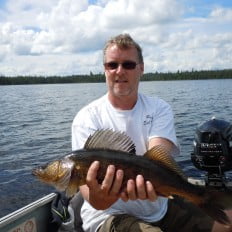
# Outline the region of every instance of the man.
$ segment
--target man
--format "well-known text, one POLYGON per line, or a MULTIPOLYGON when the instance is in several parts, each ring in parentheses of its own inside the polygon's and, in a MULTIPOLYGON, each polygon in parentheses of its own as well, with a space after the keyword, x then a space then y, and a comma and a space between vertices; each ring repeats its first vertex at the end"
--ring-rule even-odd
MULTIPOLYGON (((73 122, 72 129, 72 149, 74 150, 82 148, 88 136, 98 129, 110 129, 125 132, 132 140, 135 143, 137 155, 143 155, 146 151, 154 146, 162 144, 171 152, 178 150, 174 126, 173 114, 169 105, 161 99, 148 97, 138 92, 139 82, 144 70, 144 65, 142 51, 139 45, 127 34, 123 34, 115 37, 107 42, 104 51, 104 65, 106 82, 108 89, 107 94, 91 103, 85 107, 78 113, 73 122)), ((180 205, 173 201, 169 201, 165 198, 157 196, 155 190, 149 181, 144 181, 143 176, 138 175, 135 180, 129 180, 124 191, 120 192, 123 176, 123 170, 115 170, 114 165, 109 165, 104 179, 102 183, 98 183, 96 178, 100 163, 96 160, 90 167, 87 176, 87 185, 81 186, 80 191, 85 200, 81 210, 81 214, 83 221, 83 227, 85 231, 97 231, 101 232, 110 231, 170 231, 211 231, 213 221, 199 210, 194 207, 189 214, 188 204, 180 201, 180 205), (196 218, 192 217, 193 211, 196 218)))

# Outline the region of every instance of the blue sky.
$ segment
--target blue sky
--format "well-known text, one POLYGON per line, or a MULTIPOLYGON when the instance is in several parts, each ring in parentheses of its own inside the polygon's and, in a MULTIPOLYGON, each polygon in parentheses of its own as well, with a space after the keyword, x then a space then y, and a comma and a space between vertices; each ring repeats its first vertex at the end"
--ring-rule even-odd
POLYGON ((230 0, 191 0, 185 0, 184 3, 184 4, 188 10, 189 9, 186 13, 186 17, 191 17, 195 16, 200 17, 207 17, 208 15, 214 8, 219 7, 231 8, 232 6, 232 4, 230 0), (191 12, 191 9, 193 9, 193 12, 191 12))
POLYGON ((0 0, 0 7, 3 7, 5 4, 6 0, 0 0))
POLYGON ((146 0, 146 5, 143 0, 48 0, 44 1, 30 0, 0 0, 0 75, 64 75, 98 73, 103 72, 102 61, 102 48, 105 42, 110 37, 122 33, 129 33, 142 46, 145 63, 145 72, 162 72, 182 70, 193 70, 224 69, 231 68, 232 60, 232 4, 230 0, 146 0))

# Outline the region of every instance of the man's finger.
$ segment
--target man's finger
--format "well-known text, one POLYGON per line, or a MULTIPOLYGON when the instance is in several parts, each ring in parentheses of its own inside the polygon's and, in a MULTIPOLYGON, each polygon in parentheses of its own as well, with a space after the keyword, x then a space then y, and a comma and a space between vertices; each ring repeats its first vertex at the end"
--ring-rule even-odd
POLYGON ((128 179, 127 186, 127 194, 129 199, 132 200, 136 200, 137 198, 136 193, 135 184, 134 180, 130 179, 129 181, 128 179))
POLYGON ((110 191, 111 193, 111 194, 115 195, 119 195, 118 194, 121 189, 122 184, 123 180, 124 174, 123 170, 119 170, 121 169, 117 170, 115 175, 115 179, 112 186, 110 191))
POLYGON ((115 166, 113 165, 109 165, 107 169, 105 177, 101 185, 101 189, 106 192, 108 192, 110 190, 113 183, 115 172, 115 166))
POLYGON ((144 181, 144 179, 142 175, 138 175, 136 178, 136 183, 137 193, 137 197, 142 200, 145 200, 147 197, 146 191, 146 187, 144 181))
POLYGON ((155 201, 157 198, 157 196, 153 186, 151 182, 150 181, 146 181, 146 187, 148 199, 151 201, 155 201))
POLYGON ((87 174, 86 179, 86 183, 89 187, 90 188, 96 186, 98 184, 97 179, 97 173, 100 166, 100 162, 98 161, 94 161, 90 166, 88 171, 87 174))

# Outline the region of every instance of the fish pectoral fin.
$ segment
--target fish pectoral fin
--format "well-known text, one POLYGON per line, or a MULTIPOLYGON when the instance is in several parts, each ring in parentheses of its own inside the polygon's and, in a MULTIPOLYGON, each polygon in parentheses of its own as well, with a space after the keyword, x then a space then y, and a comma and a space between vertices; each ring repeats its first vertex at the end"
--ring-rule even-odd
POLYGON ((77 191, 78 193, 79 187, 77 181, 74 179, 70 179, 70 181, 66 189, 65 188, 66 194, 68 197, 71 197, 76 194, 77 191))
POLYGON ((124 133, 118 131, 114 131, 109 129, 105 129, 101 130, 98 130, 94 132, 94 134, 89 136, 85 144, 84 149, 88 150, 93 149, 107 149, 125 152, 135 154, 135 146, 132 140, 124 133))
POLYGON ((185 175, 177 163, 172 156, 167 150, 163 145, 158 145, 153 147, 144 154, 145 157, 155 162, 159 162, 159 163, 175 173, 176 173, 183 178, 186 179, 186 177, 185 175))

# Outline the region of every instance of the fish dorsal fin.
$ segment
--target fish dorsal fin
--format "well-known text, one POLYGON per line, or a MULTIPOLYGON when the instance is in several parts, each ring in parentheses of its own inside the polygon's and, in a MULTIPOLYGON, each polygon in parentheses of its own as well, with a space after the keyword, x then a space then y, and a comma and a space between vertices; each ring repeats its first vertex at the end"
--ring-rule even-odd
POLYGON ((121 151, 135 154, 135 146, 132 140, 124 133, 117 131, 115 131, 108 129, 100 130, 98 130, 94 132, 94 134, 89 136, 85 144, 84 149, 88 150, 91 149, 107 149, 121 151))
POLYGON ((162 165, 181 176, 182 178, 186 179, 186 177, 185 175, 177 163, 172 156, 165 148, 163 145, 157 145, 152 148, 145 153, 144 156, 151 160, 155 160, 153 161, 158 162, 162 165))

